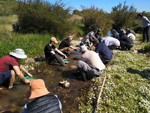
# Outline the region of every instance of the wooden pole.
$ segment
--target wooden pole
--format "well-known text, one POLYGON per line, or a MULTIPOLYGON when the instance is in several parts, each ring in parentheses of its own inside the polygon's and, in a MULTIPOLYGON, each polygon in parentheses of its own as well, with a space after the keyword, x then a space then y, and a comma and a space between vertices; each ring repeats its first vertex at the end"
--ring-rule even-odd
POLYGON ((106 79, 106 75, 105 75, 102 85, 101 90, 100 88, 100 93, 99 93, 97 101, 95 111, 94 109, 94 113, 96 113, 97 108, 100 101, 100 99, 103 89, 106 79))

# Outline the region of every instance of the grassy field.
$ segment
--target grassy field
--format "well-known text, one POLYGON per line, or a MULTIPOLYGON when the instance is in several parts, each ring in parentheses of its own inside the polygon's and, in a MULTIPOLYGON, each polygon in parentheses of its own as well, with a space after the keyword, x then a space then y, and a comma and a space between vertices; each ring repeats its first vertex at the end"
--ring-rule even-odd
POLYGON ((113 59, 107 67, 104 73, 100 79, 100 83, 99 85, 98 78, 93 80, 94 84, 95 84, 89 91, 87 102, 86 104, 82 103, 81 103, 79 107, 81 111, 90 113, 95 109, 95 105, 94 102, 96 101, 98 93, 99 93, 100 86, 102 85, 102 81, 105 75, 107 76, 107 77, 103 91, 98 109, 98 113, 104 112, 115 113, 123 113, 121 112, 130 113, 149 113, 150 111, 150 61, 149 54, 147 53, 137 53, 136 49, 141 49, 148 44, 142 43, 140 43, 141 36, 139 36, 139 38, 134 41, 135 44, 131 51, 127 51, 113 50, 113 55, 114 53, 113 59))

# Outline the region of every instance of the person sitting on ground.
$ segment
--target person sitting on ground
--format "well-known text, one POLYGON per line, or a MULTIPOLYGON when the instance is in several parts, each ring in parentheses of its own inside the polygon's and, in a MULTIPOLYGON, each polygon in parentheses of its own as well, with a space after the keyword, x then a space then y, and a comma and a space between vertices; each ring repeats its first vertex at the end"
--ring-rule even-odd
POLYGON ((80 72, 79 76, 80 75, 81 75, 81 79, 84 81, 86 81, 92 79, 94 77, 98 77, 102 74, 103 70, 104 68, 105 70, 105 66, 99 57, 98 54, 97 54, 93 51, 89 51, 85 45, 81 45, 83 46, 80 46, 80 51, 82 55, 81 56, 80 60, 78 60, 77 65, 77 70, 75 70, 80 72))
POLYGON ((30 84, 29 88, 30 88, 28 92, 27 93, 27 98, 30 99, 34 99, 33 101, 25 105, 22 113, 62 113, 62 105, 60 101, 57 96, 58 95, 54 95, 50 94, 50 93, 47 89, 45 85, 45 82, 41 79, 37 79, 30 82, 30 84))
POLYGON ((105 43, 98 43, 100 42, 96 40, 95 39, 93 44, 95 47, 95 52, 98 53, 98 54, 100 58, 103 62, 105 64, 107 64, 111 59, 112 61, 113 56, 112 52, 110 50, 106 45, 105 43))
POLYGON ((90 41, 89 40, 89 36, 88 35, 84 35, 86 36, 82 38, 80 45, 85 45, 89 47, 91 47, 90 41))
POLYGON ((119 34, 115 29, 112 29, 111 32, 112 33, 112 37, 118 39, 119 40, 120 39, 119 34))
POLYGON ((70 45, 70 44, 73 39, 73 37, 72 36, 68 36, 68 38, 62 41, 59 46, 59 50, 64 53, 68 55, 69 55, 72 49, 74 50, 79 48, 78 47, 74 47, 70 45))
POLYGON ((46 45, 44 49, 45 55, 45 59, 47 64, 49 64, 55 61, 55 60, 60 64, 63 66, 65 66, 65 64, 62 58, 58 55, 59 54, 62 56, 67 59, 67 56, 55 47, 55 44, 59 43, 58 42, 55 37, 51 37, 50 42, 50 43, 46 45), (59 53, 57 54, 55 52, 59 53))
POLYGON ((119 47, 120 45, 120 41, 118 39, 108 36, 104 37, 100 37, 99 39, 99 42, 103 41, 106 45, 106 46, 110 47, 111 46, 119 47))
POLYGON ((97 39, 99 37, 101 30, 98 28, 96 28, 87 34, 89 37, 90 43, 93 43, 94 39, 97 39))
POLYGON ((122 50, 127 50, 125 49, 129 50, 133 47, 133 43, 131 39, 126 35, 123 35, 120 39, 120 45, 122 50))
POLYGON ((0 84, 2 84, 8 80, 9 80, 9 84, 8 89, 14 88, 13 87, 13 85, 15 81, 15 75, 16 73, 19 77, 20 78, 26 83, 29 83, 29 79, 28 81, 24 76, 24 75, 21 71, 21 70, 27 74, 28 76, 32 77, 32 74, 29 73, 24 67, 24 66, 19 64, 18 62, 20 59, 24 59, 28 57, 25 54, 24 50, 23 50, 19 48, 17 50, 16 48, 14 52, 10 52, 9 55, 7 55, 0 59, 0 84))

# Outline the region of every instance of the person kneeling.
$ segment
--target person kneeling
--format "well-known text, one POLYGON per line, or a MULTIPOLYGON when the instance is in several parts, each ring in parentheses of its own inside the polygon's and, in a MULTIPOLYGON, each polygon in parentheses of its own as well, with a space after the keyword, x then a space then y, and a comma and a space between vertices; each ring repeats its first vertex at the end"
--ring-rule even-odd
POLYGON ((24 75, 21 71, 21 70, 27 74, 27 75, 32 77, 32 74, 29 73, 23 66, 24 65, 21 65, 17 62, 21 59, 23 59, 27 58, 27 57, 22 49, 19 48, 14 51, 15 52, 10 52, 9 55, 7 55, 0 59, 0 84, 2 84, 6 82, 8 79, 9 81, 9 87, 8 87, 9 89, 13 88, 13 85, 15 81, 15 75, 16 73, 19 77, 20 78, 26 83, 29 83, 29 79, 28 81, 24 76, 24 75))
POLYGON ((102 74, 103 70, 104 68, 105 70, 105 66, 99 57, 98 54, 93 51, 89 51, 85 45, 83 45, 80 47, 80 51, 82 55, 81 54, 81 58, 77 63, 77 71, 78 69, 80 73, 83 81, 86 81, 92 79, 92 78, 97 76, 98 77, 102 74))

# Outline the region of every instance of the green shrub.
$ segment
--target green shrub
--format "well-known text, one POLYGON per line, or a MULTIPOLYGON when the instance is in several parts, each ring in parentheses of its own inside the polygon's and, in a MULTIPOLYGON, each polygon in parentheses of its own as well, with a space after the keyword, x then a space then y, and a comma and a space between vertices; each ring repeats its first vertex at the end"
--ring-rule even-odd
POLYGON ((89 31, 95 29, 93 28, 98 27, 102 30, 101 34, 103 35, 106 35, 108 29, 109 30, 112 26, 113 21, 110 19, 110 18, 109 14, 104 12, 103 10, 99 10, 99 9, 94 7, 93 5, 91 8, 84 9, 82 12, 83 18, 83 22, 85 26, 85 28, 87 28, 88 33, 89 31))
POLYGON ((17 10, 17 11, 19 22, 21 32, 26 33, 43 33, 47 32, 56 36, 62 37, 67 34, 68 34, 71 29, 72 31, 72 24, 68 19, 70 16, 69 12, 70 10, 69 8, 65 9, 64 8, 65 5, 64 4, 60 2, 53 5, 47 2, 45 2, 41 0, 30 0, 24 3, 20 1, 17 10))
POLYGON ((136 9, 132 6, 130 6, 130 7, 126 5, 126 2, 123 3, 125 4, 118 3, 120 4, 112 8, 111 17, 114 22, 113 27, 113 28, 117 29, 121 27, 124 28, 130 27, 134 25, 136 21, 135 21, 137 17, 136 9))

